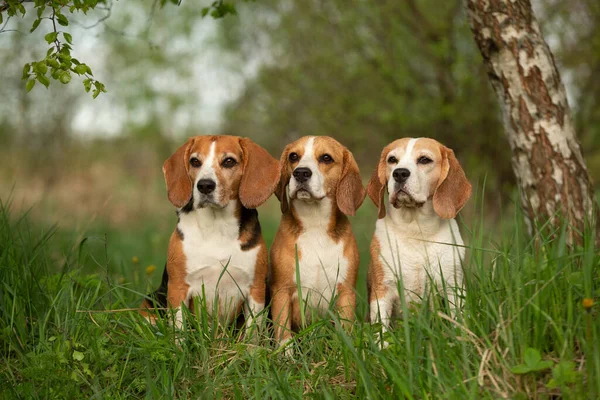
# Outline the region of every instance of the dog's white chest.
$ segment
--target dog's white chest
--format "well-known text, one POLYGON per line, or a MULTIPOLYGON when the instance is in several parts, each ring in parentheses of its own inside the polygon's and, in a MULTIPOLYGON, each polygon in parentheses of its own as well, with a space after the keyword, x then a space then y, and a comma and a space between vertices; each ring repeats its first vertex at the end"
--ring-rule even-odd
POLYGON ((421 297, 430 279, 439 285, 444 279, 451 287, 462 280, 461 260, 464 256, 463 243, 456 222, 452 220, 443 222, 439 230, 431 233, 424 232, 419 229, 411 229, 407 226, 390 223, 388 219, 382 219, 377 222, 375 233, 380 245, 381 252, 379 257, 383 267, 385 284, 395 288, 398 280, 401 276, 405 290, 421 297))
MULTIPOLYGON (((308 299, 308 305, 315 309, 322 310, 328 307, 337 290, 337 284, 343 282, 346 278, 349 263, 344 254, 344 246, 342 241, 336 242, 322 229, 308 229, 300 235, 297 242, 299 255, 299 267, 302 292, 303 299, 308 299)), ((297 283, 296 275, 294 275, 294 283, 297 283)))
POLYGON ((189 285, 188 298, 199 295, 206 303, 207 308, 210 313, 218 296, 220 315, 230 314, 247 296, 254 277, 256 260, 259 247, 246 251, 242 251, 239 239, 239 227, 236 219, 212 221, 208 220, 202 222, 201 227, 193 216, 182 216, 178 226, 184 236, 183 245, 183 251, 186 257, 186 281, 189 285))

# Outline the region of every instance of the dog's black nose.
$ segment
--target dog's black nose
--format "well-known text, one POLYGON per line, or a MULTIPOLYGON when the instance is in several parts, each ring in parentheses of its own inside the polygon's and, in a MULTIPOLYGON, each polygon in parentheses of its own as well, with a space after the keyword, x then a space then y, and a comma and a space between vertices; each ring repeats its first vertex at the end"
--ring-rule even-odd
POLYGON ((294 170, 293 173, 294 178, 300 183, 302 183, 306 181, 312 176, 312 172, 309 168, 303 167, 299 167, 294 170))
POLYGON ((215 189, 216 188, 216 184, 213 180, 209 179, 202 179, 198 181, 197 186, 198 190, 202 193, 204 194, 208 194, 212 193, 215 189))
POLYGON ((393 171, 393 176, 394 180, 398 183, 403 183, 409 178, 410 174, 411 174, 409 170, 405 168, 398 168, 393 171))

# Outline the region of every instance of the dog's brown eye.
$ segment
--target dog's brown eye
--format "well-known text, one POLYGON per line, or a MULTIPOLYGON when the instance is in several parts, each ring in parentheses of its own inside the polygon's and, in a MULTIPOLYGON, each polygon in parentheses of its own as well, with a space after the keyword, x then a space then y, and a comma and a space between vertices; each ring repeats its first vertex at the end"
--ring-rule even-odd
POLYGON ((398 159, 394 156, 390 156, 387 161, 388 163, 393 164, 398 163, 398 159))
POLYGON ((418 158, 417 163, 420 164, 428 164, 432 162, 432 159, 429 158, 425 156, 422 156, 418 158))
POLYGON ((323 154, 323 155, 319 157, 319 161, 323 163, 328 164, 332 163, 334 161, 332 157, 328 154, 323 154))
POLYGON ((237 164, 237 162, 234 158, 230 157, 228 157, 223 161, 221 165, 225 168, 231 168, 237 164))
POLYGON ((190 165, 195 168, 200 168, 202 164, 200 160, 199 159, 194 157, 190 159, 190 165))
POLYGON ((290 153, 288 158, 291 162, 295 162, 298 161, 299 157, 297 153, 290 153))

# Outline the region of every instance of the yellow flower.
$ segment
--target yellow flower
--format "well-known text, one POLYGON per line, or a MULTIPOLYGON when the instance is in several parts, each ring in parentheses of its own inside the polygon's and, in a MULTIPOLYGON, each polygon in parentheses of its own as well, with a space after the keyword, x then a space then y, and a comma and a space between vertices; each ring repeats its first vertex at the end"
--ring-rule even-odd
POLYGON ((584 308, 589 310, 594 304, 594 300, 591 298, 584 298, 582 302, 582 304, 584 308))
POLYGON ((147 266, 146 269, 146 274, 149 275, 153 273, 156 269, 156 266, 152 264, 152 265, 147 266))
POLYGON ((137 264, 139 263, 139 258, 137 256, 133 256, 132 259, 132 263, 137 264))

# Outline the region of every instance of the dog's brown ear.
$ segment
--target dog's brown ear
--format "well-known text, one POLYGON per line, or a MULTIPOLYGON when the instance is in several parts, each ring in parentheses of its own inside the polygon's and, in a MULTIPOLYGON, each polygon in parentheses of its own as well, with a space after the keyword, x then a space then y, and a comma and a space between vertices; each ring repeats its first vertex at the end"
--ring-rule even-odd
POLYGON ((442 154, 442 168, 440 176, 433 198, 433 206, 435 211, 441 218, 448 219, 453 219, 463 207, 471 195, 472 187, 454 154, 453 150, 446 147, 442 146, 441 150, 442 154))
POLYGON ((278 161, 269 154, 265 149, 258 145, 248 138, 243 138, 239 140, 243 151, 243 174, 241 180, 239 192, 239 197, 242 204, 247 208, 255 208, 263 204, 273 193, 279 181, 280 173, 279 165, 278 161))
POLYGON ((344 148, 343 164, 342 171, 336 192, 336 199, 338 207, 344 214, 354 216, 359 207, 362 205, 365 195, 365 190, 363 186, 358 166, 352 154, 348 149, 344 148))
POLYGON ((187 142, 178 149, 170 158, 165 161, 162 168, 166 183, 169 201, 178 208, 182 208, 189 202, 192 197, 192 182, 188 174, 188 162, 190 151, 196 138, 190 138, 187 142))
POLYGON ((275 193, 281 204, 281 212, 286 213, 289 208, 287 193, 287 187, 291 178, 291 175, 287 167, 287 161, 289 154, 289 146, 286 146, 282 154, 279 162, 280 176, 278 184, 275 193))
POLYGON ((367 193, 378 209, 378 219, 384 218, 386 215, 386 210, 384 202, 386 185, 385 168, 386 168, 385 161, 387 150, 385 148, 380 157, 379 162, 370 179, 367 186, 367 193))

